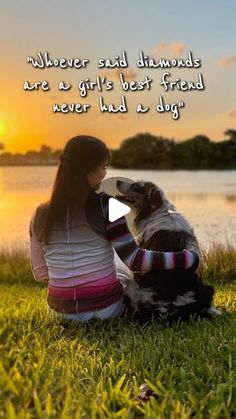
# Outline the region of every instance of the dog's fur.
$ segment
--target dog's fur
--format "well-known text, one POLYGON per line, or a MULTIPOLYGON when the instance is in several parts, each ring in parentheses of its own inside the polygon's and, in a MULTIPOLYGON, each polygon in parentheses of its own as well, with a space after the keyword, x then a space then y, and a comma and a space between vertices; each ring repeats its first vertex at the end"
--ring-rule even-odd
MULTIPOLYGON (((185 269, 163 270, 152 271, 144 274, 136 273, 134 282, 129 280, 125 292, 125 299, 128 312, 134 317, 145 321, 157 317, 164 317, 170 321, 179 319, 186 320, 191 316, 210 317, 212 312, 216 311, 212 305, 214 291, 212 286, 202 285, 202 269, 200 265, 197 272, 185 269)), ((138 235, 137 240, 141 248, 159 251, 178 251, 194 249, 200 254, 199 246, 193 230, 186 220, 166 198, 162 190, 151 182, 136 182, 130 183, 118 180, 116 185, 120 193, 117 197, 121 202, 128 203, 134 212, 134 226, 138 235)))

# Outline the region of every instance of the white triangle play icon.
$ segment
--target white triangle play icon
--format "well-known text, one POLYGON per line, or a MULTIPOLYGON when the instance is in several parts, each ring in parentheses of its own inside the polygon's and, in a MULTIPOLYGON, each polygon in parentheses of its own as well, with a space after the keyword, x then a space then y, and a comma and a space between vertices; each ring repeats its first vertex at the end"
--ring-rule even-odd
POLYGON ((112 222, 116 221, 118 219, 127 214, 131 211, 130 207, 113 198, 110 198, 108 204, 108 211, 109 221, 112 222))

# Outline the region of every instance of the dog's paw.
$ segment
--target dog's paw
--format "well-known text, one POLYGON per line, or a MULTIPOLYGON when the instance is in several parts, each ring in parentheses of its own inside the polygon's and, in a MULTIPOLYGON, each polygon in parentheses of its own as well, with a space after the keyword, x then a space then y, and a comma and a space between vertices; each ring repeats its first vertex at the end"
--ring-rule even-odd
POLYGON ((208 314, 209 314, 213 316, 217 316, 222 315, 222 312, 219 310, 213 305, 207 309, 203 310, 208 314))

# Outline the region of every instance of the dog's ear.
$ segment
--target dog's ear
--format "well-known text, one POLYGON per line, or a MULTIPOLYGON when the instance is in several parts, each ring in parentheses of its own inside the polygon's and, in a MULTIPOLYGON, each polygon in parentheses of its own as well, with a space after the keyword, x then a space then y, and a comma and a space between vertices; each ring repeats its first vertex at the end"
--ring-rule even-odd
POLYGON ((148 195, 151 207, 152 208, 158 209, 163 205, 164 201, 162 195, 162 193, 156 188, 151 188, 148 195))

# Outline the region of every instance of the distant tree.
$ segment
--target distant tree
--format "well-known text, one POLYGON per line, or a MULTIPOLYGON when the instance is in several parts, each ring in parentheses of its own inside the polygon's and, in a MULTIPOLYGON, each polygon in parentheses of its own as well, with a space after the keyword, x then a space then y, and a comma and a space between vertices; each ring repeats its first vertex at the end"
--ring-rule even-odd
POLYGON ((12 156, 13 156, 11 152, 5 152, 0 155, 7 158, 12 158, 12 156))
POLYGON ((58 159, 61 153, 62 153, 62 149, 57 149, 53 151, 51 155, 52 157, 58 159))
POLYGON ((0 160, 1 164, 5 165, 9 165, 12 164, 13 156, 11 152, 2 152, 0 156, 0 160))
POLYGON ((39 152, 42 159, 44 163, 47 163, 49 158, 50 158, 52 153, 52 149, 51 147, 46 145, 42 145, 40 149, 40 152, 39 152))
POLYGON ((29 150, 25 153, 24 158, 27 164, 38 164, 42 159, 41 153, 39 151, 33 150, 29 150))
POLYGON ((24 164, 25 162, 25 156, 21 153, 14 153, 12 156, 12 164, 17 165, 24 164))
POLYGON ((209 168, 211 165, 211 159, 213 148, 213 143, 209 139, 209 138, 203 135, 198 135, 188 140, 177 143, 173 149, 171 154, 172 158, 172 167, 181 168, 188 168, 192 169, 203 168, 209 168))
POLYGON ((236 130, 231 129, 227 130, 226 130, 224 134, 230 139, 216 143, 215 148, 215 158, 219 167, 223 167, 234 168, 236 167, 236 130))
POLYGON ((0 150, 4 150, 5 148, 5 147, 4 143, 0 142, 0 150))
POLYGON ((148 133, 143 134, 138 134, 131 138, 124 140, 118 150, 112 150, 112 157, 111 164, 117 167, 126 168, 136 168, 136 167, 145 169, 150 168, 162 168, 168 166, 168 156, 171 149, 173 145, 173 141, 165 139, 161 137, 156 137, 148 133))
POLYGON ((224 133, 224 134, 228 139, 228 140, 232 141, 236 141, 236 130, 232 129, 227 129, 224 133))
POLYGON ((30 158, 34 158, 39 157, 39 152, 34 150, 30 150, 26 152, 25 155, 26 157, 30 158))

